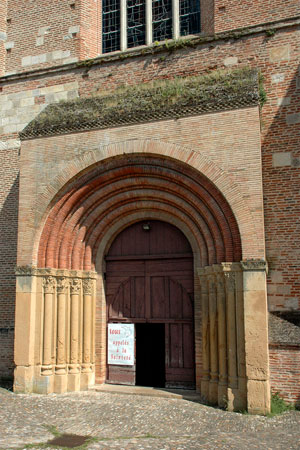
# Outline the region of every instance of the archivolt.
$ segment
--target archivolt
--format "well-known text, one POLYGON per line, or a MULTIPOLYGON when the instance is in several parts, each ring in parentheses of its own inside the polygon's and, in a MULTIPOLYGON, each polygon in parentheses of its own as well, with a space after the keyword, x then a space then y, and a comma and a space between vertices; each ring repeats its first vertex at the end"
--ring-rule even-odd
POLYGON ((94 270, 97 252, 103 238, 116 223, 126 223, 126 217, 130 217, 134 212, 139 211, 144 218, 163 215, 173 217, 175 222, 184 224, 187 231, 196 243, 202 266, 225 261, 241 261, 241 246, 239 230, 234 216, 228 203, 218 189, 202 174, 188 166, 173 159, 155 155, 133 154, 105 160, 89 169, 80 177, 75 179, 68 185, 57 199, 48 216, 40 240, 38 259, 38 266, 71 269, 94 270))

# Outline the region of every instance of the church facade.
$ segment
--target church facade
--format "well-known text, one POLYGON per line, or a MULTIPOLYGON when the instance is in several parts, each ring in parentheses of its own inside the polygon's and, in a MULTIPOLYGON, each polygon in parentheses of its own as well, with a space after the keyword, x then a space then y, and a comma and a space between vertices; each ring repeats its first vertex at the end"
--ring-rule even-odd
POLYGON ((0 144, 1 164, 0 261, 0 381, 13 380, 15 392, 59 393, 87 389, 97 383, 137 384, 170 388, 196 388, 207 403, 252 413, 268 413, 271 392, 279 392, 288 402, 300 402, 300 303, 299 216, 300 141, 299 1, 258 1, 247 3, 234 0, 182 0, 24 1, 6 0, 0 8, 0 144))

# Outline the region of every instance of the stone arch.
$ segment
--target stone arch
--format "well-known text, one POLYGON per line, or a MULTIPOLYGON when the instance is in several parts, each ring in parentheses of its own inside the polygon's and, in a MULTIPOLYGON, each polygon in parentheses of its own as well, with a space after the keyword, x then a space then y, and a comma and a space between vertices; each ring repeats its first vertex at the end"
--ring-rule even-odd
POLYGON ((107 159, 123 155, 127 155, 129 159, 136 154, 160 155, 168 159, 170 158, 183 164, 193 168, 203 176, 209 179, 214 186, 220 191, 225 198, 237 221, 241 237, 242 252, 243 258, 260 256, 259 249, 260 240, 252 238, 259 235, 248 204, 248 200, 243 198, 233 179, 213 162, 203 155, 193 150, 181 146, 166 142, 147 140, 130 140, 120 143, 110 144, 87 152, 71 161, 63 170, 59 172, 38 199, 36 209, 39 213, 40 231, 36 234, 36 238, 34 243, 32 259, 33 263, 37 263, 37 255, 39 243, 43 227, 51 210, 59 198, 78 177, 83 176, 97 166, 104 163, 107 159))
POLYGON ((151 211, 166 212, 186 225, 194 236, 201 257, 200 267, 224 261, 239 261, 242 257, 239 227, 227 201, 213 183, 199 172, 187 165, 170 158, 164 158, 151 154, 140 154, 113 157, 93 166, 79 177, 74 179, 62 192, 47 217, 39 244, 38 267, 49 267, 74 270, 94 270, 97 250, 108 229, 121 218, 138 209, 142 209, 145 217, 151 211))

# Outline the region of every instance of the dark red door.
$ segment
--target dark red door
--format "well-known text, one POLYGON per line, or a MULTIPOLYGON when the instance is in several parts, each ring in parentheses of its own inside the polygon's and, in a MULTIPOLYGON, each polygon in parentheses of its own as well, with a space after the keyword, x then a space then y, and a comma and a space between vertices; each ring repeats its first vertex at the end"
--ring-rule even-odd
MULTIPOLYGON (((179 386, 194 387, 194 342, 193 319, 193 260, 191 248, 183 233, 175 227, 167 223, 158 221, 150 221, 146 223, 139 222, 124 230, 114 241, 106 258, 106 282, 107 316, 108 322, 128 322, 138 324, 163 324, 164 330, 161 346, 163 346, 165 362, 165 373, 159 379, 163 380, 166 387, 179 386)), ((135 384, 137 374, 138 384, 143 384, 142 363, 135 366, 108 366, 107 375, 107 381, 116 383, 135 384)), ((147 358, 147 353, 153 362, 153 375, 158 369, 159 361, 155 362, 151 348, 152 340, 157 347, 157 340, 152 339, 156 328, 148 326, 149 344, 144 340, 145 354, 142 358, 147 358)), ((149 370, 147 370, 147 380, 143 383, 149 385, 149 370)), ((143 327, 136 337, 143 336, 143 327)), ((138 354, 142 355, 141 346, 138 354)))

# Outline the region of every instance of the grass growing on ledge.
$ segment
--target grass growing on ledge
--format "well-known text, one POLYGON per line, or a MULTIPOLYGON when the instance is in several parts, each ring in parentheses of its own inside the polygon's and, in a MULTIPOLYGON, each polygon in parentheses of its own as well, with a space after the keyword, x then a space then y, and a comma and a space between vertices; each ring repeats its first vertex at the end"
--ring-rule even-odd
POLYGON ((63 101, 47 106, 20 134, 21 138, 32 136, 49 135, 61 131, 76 130, 144 121, 152 117, 156 119, 171 117, 182 117, 192 111, 218 111, 228 109, 234 109, 259 103, 260 98, 259 79, 257 71, 247 67, 231 70, 217 70, 205 75, 181 78, 157 80, 150 83, 141 83, 137 85, 120 87, 112 91, 101 91, 95 96, 84 98, 80 98, 70 101, 63 101))

